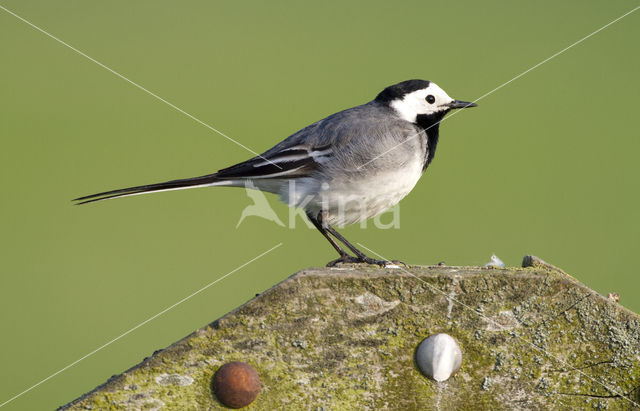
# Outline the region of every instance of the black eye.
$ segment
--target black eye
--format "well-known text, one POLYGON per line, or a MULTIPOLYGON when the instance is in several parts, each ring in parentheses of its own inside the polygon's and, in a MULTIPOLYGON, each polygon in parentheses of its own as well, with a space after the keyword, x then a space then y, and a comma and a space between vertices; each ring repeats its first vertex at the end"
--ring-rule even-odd
POLYGON ((426 97, 426 101, 430 104, 433 104, 435 101, 435 97, 433 95, 429 95, 426 97))

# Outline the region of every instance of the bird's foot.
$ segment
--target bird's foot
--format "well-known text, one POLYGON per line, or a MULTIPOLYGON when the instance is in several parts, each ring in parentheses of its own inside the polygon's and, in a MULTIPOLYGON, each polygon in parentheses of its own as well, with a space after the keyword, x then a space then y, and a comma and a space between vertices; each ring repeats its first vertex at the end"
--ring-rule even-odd
POLYGON ((351 256, 351 255, 346 254, 335 260, 333 260, 328 263, 327 263, 326 267, 333 267, 339 264, 357 264, 365 262, 360 258, 351 256))
POLYGON ((333 267, 339 264, 366 264, 377 265, 381 267, 386 267, 393 268, 401 266, 407 267, 406 263, 396 260, 391 261, 374 259, 366 256, 360 257, 356 257, 349 255, 344 255, 339 258, 330 262, 325 266, 329 267, 333 267))
POLYGON ((385 267, 392 263, 390 261, 374 259, 366 256, 361 258, 361 262, 368 264, 375 265, 377 265, 381 267, 385 267))

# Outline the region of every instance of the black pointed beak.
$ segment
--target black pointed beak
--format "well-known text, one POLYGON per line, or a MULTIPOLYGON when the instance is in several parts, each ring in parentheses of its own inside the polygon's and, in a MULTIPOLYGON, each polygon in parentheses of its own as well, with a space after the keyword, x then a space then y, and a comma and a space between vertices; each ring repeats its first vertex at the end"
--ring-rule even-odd
POLYGON ((473 107, 477 107, 477 104, 476 104, 472 102, 468 102, 456 100, 454 100, 449 104, 449 108, 453 109, 466 108, 473 107))

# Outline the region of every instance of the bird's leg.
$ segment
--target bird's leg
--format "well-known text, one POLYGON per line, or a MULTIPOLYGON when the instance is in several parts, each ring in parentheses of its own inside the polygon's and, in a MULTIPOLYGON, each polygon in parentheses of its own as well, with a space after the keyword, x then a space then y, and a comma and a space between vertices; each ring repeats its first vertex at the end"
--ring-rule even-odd
POLYGON ((388 263, 383 260, 376 260, 367 256, 348 241, 332 227, 323 223, 323 215, 321 211, 316 217, 308 213, 307 216, 314 225, 340 254, 340 258, 332 261, 327 264, 327 266, 333 266, 339 263, 366 263, 384 266, 388 263), (347 246, 350 250, 356 254, 356 258, 350 255, 329 235, 329 233, 347 246))
POLYGON ((332 266, 339 262, 361 262, 358 259, 350 255, 328 234, 327 229, 323 225, 321 221, 321 214, 319 213, 317 218, 311 214, 307 212, 307 216, 314 225, 323 235, 340 255, 340 258, 329 263, 328 266, 332 266))
POLYGON ((354 253, 355 253, 360 262, 365 262, 365 263, 378 265, 384 267, 390 262, 383 260, 379 260, 369 257, 353 245, 343 236, 339 233, 331 226, 327 226, 326 230, 336 238, 344 244, 354 253))

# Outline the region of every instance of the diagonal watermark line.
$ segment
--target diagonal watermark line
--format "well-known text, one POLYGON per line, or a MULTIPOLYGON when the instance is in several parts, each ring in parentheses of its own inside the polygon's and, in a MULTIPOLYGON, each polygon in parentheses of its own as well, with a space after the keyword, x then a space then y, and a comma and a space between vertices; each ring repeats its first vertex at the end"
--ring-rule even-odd
POLYGON ((282 168, 248 147, 208 124, 180 108, 163 98, 111 68, 55 36, 1 5, 0 9, 15 17, 33 28, 96 64, 139 89, 193 120, 207 128, 248 151, 280 169, 282 168))
MULTIPOLYGON (((561 50, 543 60, 493 89, 472 101, 473 104, 481 100, 497 91, 546 63, 570 49, 588 39, 603 30, 631 14, 640 8, 640 6, 638 6, 620 16, 561 50)), ((407 142, 419 136, 423 132, 419 132, 409 137, 402 142, 392 147, 381 154, 361 165, 356 169, 358 170, 401 146, 407 142)), ((425 131, 440 124, 440 123, 457 115, 461 111, 457 111, 449 115, 441 120, 426 128, 425 131)))
POLYGON ((4 402, 0 403, 0 407, 2 407, 30 391, 54 377, 70 368, 122 338, 151 321, 167 312, 205 290, 219 282, 243 268, 259 259, 267 254, 280 247, 283 243, 278 244, 248 261, 189 295, 154 315, 118 336, 76 360, 23 391, 15 395, 4 402))
MULTIPOLYGON (((576 371, 588 379, 604 388, 609 392, 613 393, 620 397, 625 399, 635 406, 640 407, 640 405, 623 394, 599 381, 563 360, 543 349, 532 342, 525 339, 517 334, 513 334, 513 336, 521 341, 552 358, 563 365, 572 370, 576 371)), ((448 300, 456 303, 469 310, 496 326, 501 330, 505 330, 503 325, 479 312, 470 306, 453 297, 436 287, 430 284, 409 271, 399 266, 397 268, 415 278, 426 285, 432 290, 444 296, 448 300)), ((360 246, 383 260, 390 261, 384 257, 360 243, 356 243, 360 246)))

